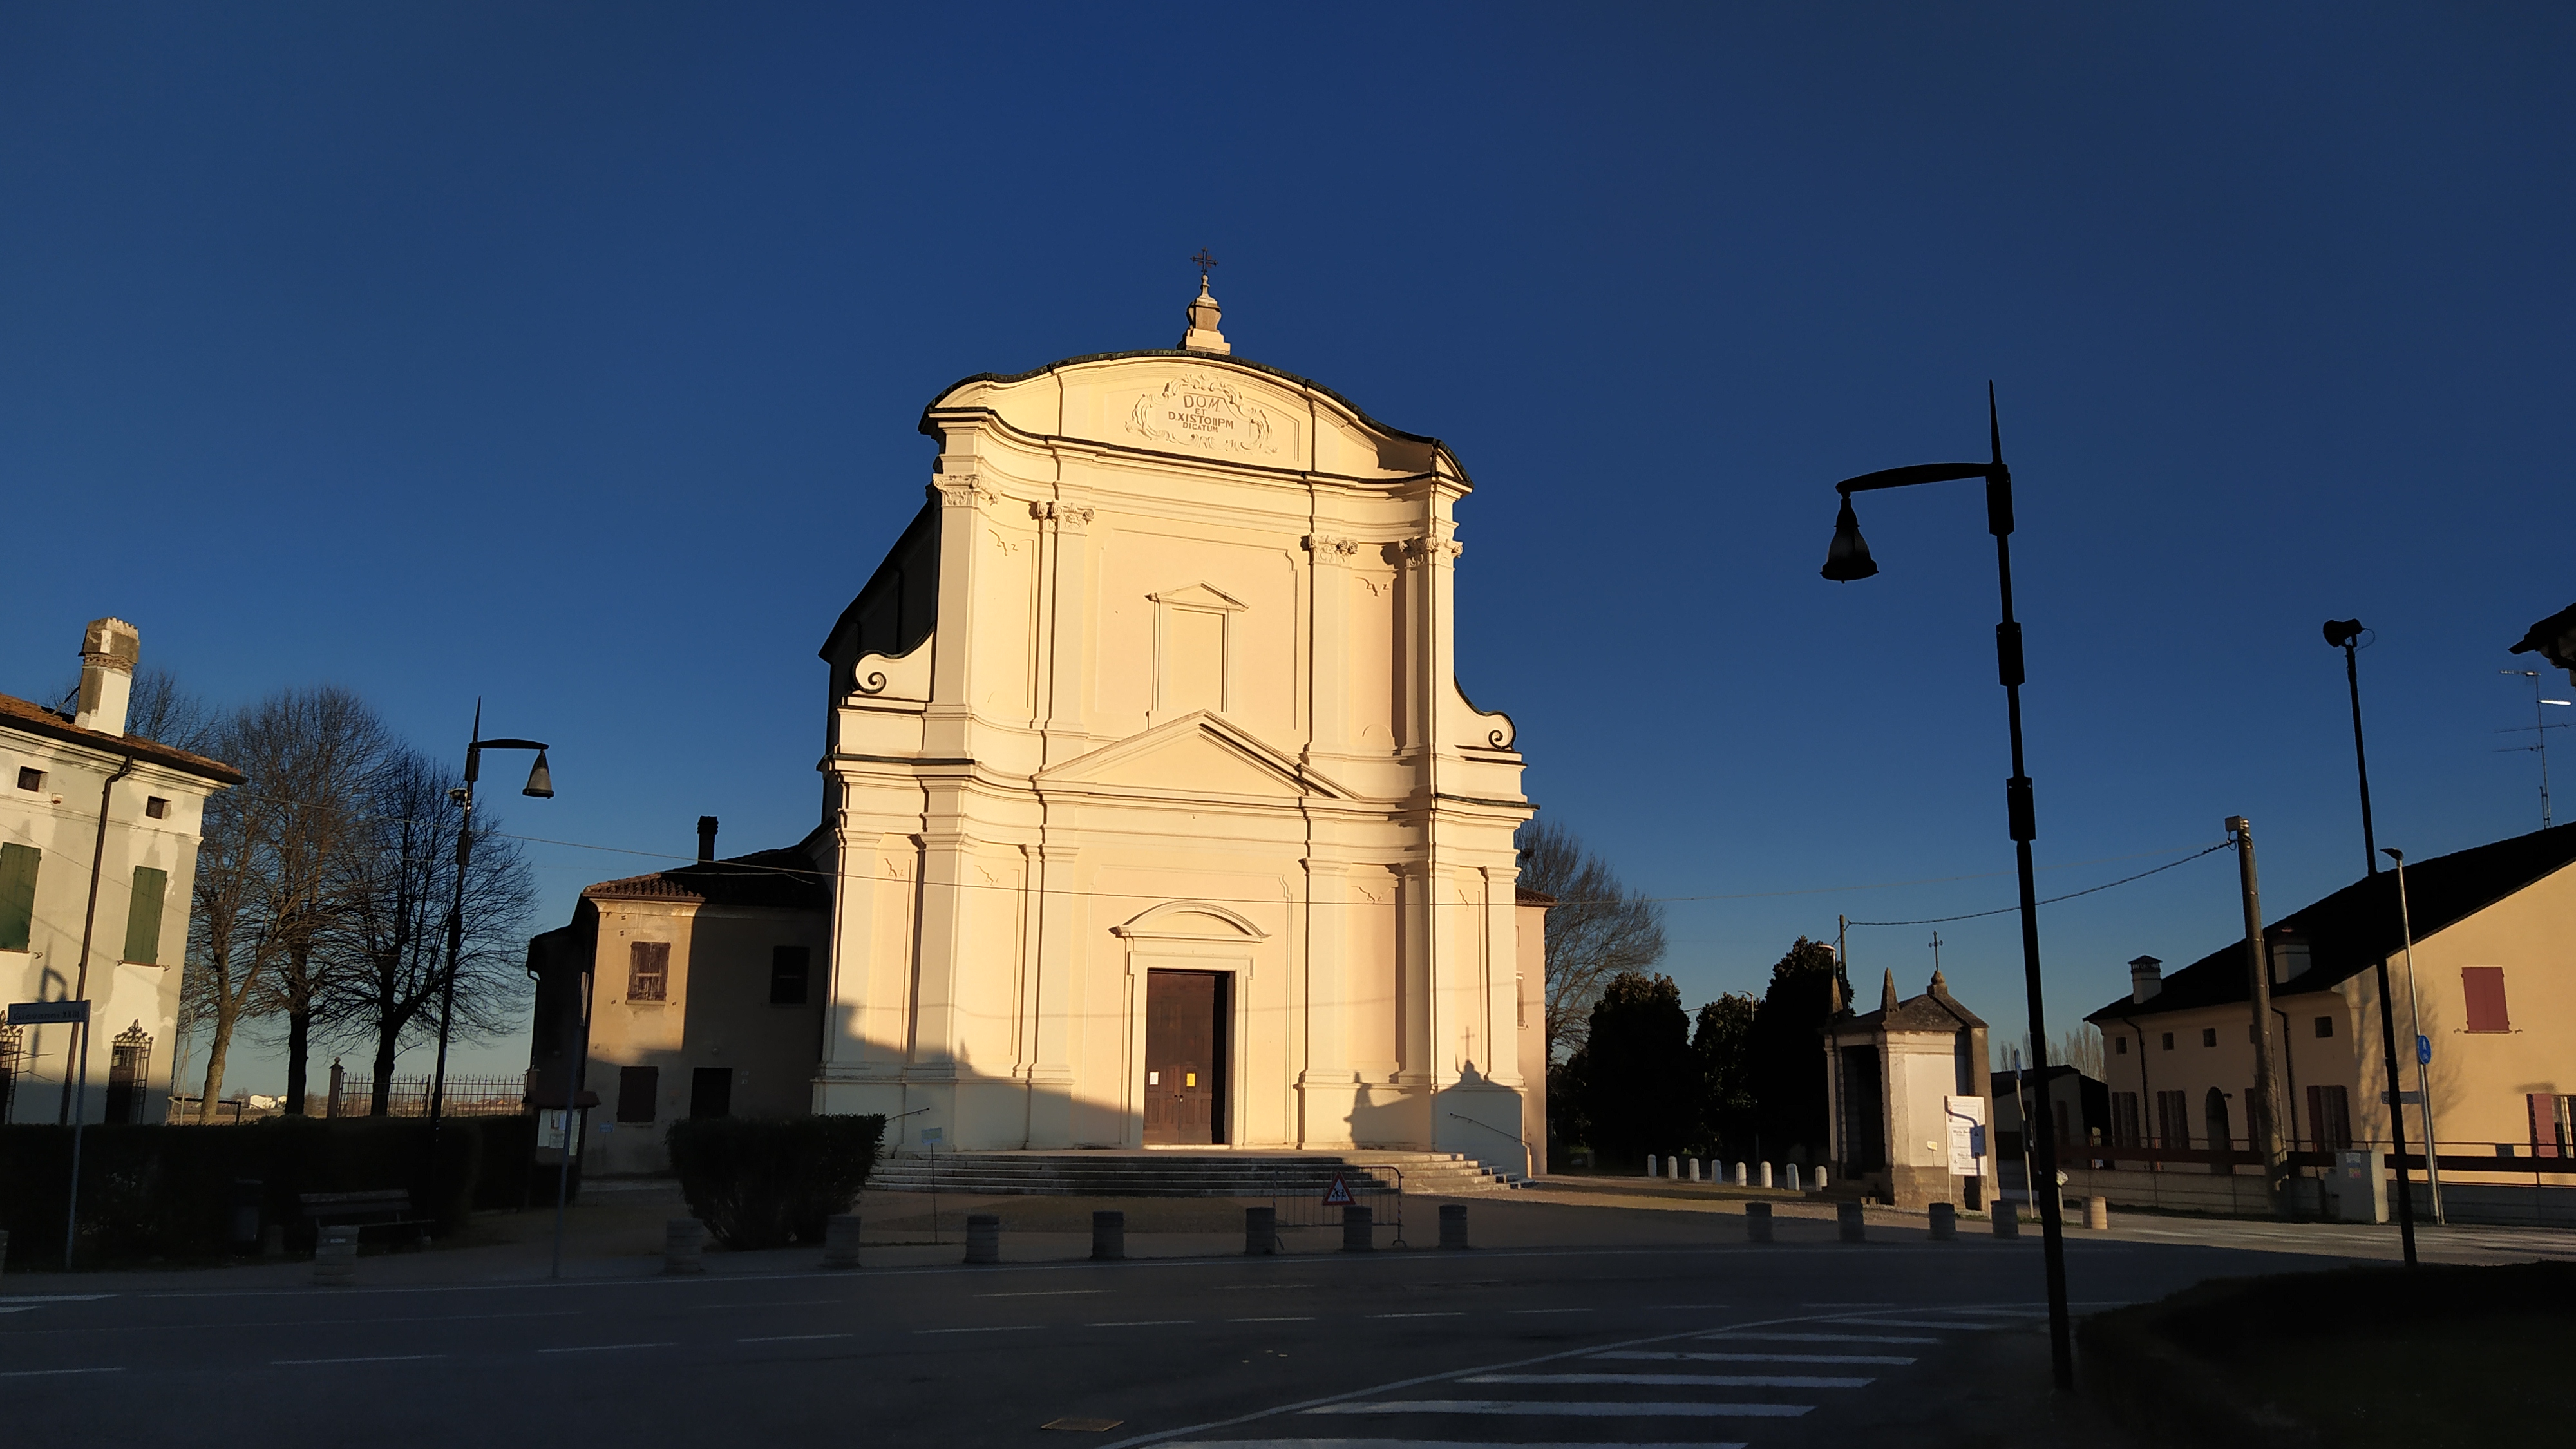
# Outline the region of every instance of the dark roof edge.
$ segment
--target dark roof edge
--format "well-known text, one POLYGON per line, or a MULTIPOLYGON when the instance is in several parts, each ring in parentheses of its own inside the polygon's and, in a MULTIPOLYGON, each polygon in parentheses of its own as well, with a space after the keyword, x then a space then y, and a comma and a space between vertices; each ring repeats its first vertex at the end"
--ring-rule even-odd
POLYGON ((31 714, 12 710, 0 711, 0 727, 14 728, 107 753, 130 756, 229 786, 240 786, 247 778, 237 767, 139 736, 113 735, 64 721, 43 706, 11 696, 0 696, 11 703, 27 705, 31 714))

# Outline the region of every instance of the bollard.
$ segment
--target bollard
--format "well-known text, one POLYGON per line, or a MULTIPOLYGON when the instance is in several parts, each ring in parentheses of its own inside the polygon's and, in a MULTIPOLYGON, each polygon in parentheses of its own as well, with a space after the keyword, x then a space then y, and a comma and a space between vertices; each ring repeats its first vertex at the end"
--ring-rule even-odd
POLYGON ((669 1275, 683 1275, 704 1272, 702 1253, 706 1235, 705 1223, 693 1218, 667 1219, 664 1274, 669 1275))
POLYGON ((1829 1185, 1828 1170, 1827 1165, 1819 1164, 1814 1168, 1814 1184, 1817 1191, 1821 1192, 1827 1190, 1829 1185))
POLYGON ((1439 1248, 1463 1250, 1469 1248, 1468 1221, 1468 1208, 1466 1204, 1442 1204, 1439 1210, 1439 1248))
POLYGON ((1840 1240, 1846 1242, 1866 1242, 1866 1227, 1862 1203, 1856 1200, 1845 1200, 1837 1204, 1837 1220, 1840 1240))
POLYGON ((999 1262, 1001 1229, 999 1216, 992 1214, 968 1214, 966 1221, 966 1245, 964 1261, 969 1264, 994 1264, 999 1262))
POLYGON ((1646 1155, 1644 1173, 1645 1177, 1652 1178, 1657 1176, 1657 1157, 1651 1153, 1646 1155))
POLYGON ((1279 1251, 1276 1227, 1276 1209, 1272 1207, 1247 1207, 1245 1211, 1245 1254, 1250 1255, 1271 1255, 1279 1251))
POLYGON ((2017 1210, 2010 1201, 1999 1197, 1993 1205, 1992 1220, 1994 1236, 2001 1238, 2016 1238, 2018 1234, 2018 1221, 2017 1210))
POLYGON ((1343 1208, 1343 1252, 1365 1252, 1373 1250, 1373 1211, 1366 1205, 1351 1204, 1343 1208))
POLYGON ((1800 1171, 1799 1165, 1793 1162, 1785 1165, 1783 1174, 1784 1186, 1787 1191, 1796 1192, 1801 1190, 1800 1171))
POLYGON ((312 1282, 319 1286, 341 1286, 353 1282, 358 1243, 358 1230, 349 1226, 326 1226, 321 1230, 313 1262, 312 1282))
POLYGON ((1093 1214, 1091 1256, 1093 1260, 1111 1261, 1124 1260, 1124 1213, 1117 1210, 1096 1210, 1093 1214))
POLYGON ((1745 1209, 1745 1224, 1748 1241, 1762 1243, 1773 1242, 1773 1227, 1771 1203, 1757 1201, 1747 1203, 1745 1209))
POLYGON ((1774 1177, 1773 1164, 1766 1161, 1760 1164, 1759 1179, 1759 1185, 1766 1189, 1774 1187, 1774 1177))
POLYGON ((1741 1187, 1748 1186, 1750 1182, 1747 1164, 1739 1160, 1731 1166, 1727 1180, 1730 1185, 1741 1187))
POLYGON ((1936 1202, 1930 1205, 1930 1238, 1935 1241, 1954 1241, 1956 1230, 1956 1211, 1953 1204, 1946 1202, 1936 1202))
POLYGON ((1701 1180, 1701 1159, 1691 1158, 1688 1165, 1688 1181, 1697 1182, 1701 1180))
POLYGON ((861 1266, 861 1217, 856 1214, 835 1214, 826 1218, 823 1265, 827 1269, 855 1269, 861 1266))
POLYGON ((1679 1181, 1681 1176, 1681 1159, 1677 1156, 1673 1156, 1666 1159, 1666 1175, 1669 1180, 1679 1181))
POLYGON ((2107 1197, 2096 1195, 2085 1199, 2085 1227, 2094 1230, 2107 1230, 2109 1226, 2107 1197))

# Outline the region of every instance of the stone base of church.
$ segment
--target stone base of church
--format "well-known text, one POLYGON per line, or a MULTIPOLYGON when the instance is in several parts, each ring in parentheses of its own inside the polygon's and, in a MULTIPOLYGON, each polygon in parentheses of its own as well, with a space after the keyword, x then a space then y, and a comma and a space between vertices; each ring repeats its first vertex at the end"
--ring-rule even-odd
MULTIPOLYGON (((937 1133, 938 1150, 952 1152, 1145 1148, 1141 1117, 1106 1103, 1084 1102, 1069 1083, 1021 1079, 932 1079, 825 1077, 813 1084, 812 1110, 820 1114, 883 1114, 889 1121, 884 1147, 889 1154, 920 1151, 925 1129, 937 1133)), ((1246 1133, 1244 1141, 1198 1145, 1193 1151, 1370 1149, 1455 1152, 1521 1172, 1529 1158, 1520 1143, 1521 1093, 1509 1087, 1474 1077, 1439 1090, 1425 1083, 1303 1082, 1295 1087, 1298 1115, 1291 1141, 1246 1133)))
POLYGON ((1879 1195, 1893 1207, 1920 1212, 1936 1202, 1948 1202, 1963 1209, 1974 1209, 1969 1184, 1977 1180, 1953 1175, 1944 1167, 1926 1167, 1897 1165, 1873 1176, 1881 1179, 1879 1195))

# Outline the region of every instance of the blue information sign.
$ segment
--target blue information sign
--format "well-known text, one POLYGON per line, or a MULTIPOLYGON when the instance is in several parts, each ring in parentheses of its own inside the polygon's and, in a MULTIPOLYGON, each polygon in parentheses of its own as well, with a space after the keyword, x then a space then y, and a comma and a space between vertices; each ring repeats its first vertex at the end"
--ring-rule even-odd
POLYGON ((2416 1049, 2419 1064, 2429 1064, 2432 1056, 2432 1050, 2429 1037, 2419 1034, 2416 1039, 2416 1049))

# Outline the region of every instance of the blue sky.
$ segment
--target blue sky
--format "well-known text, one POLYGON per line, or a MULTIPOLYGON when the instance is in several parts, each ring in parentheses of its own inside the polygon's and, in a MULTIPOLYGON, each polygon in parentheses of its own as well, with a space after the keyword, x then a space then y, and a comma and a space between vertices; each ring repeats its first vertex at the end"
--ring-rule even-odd
MULTIPOLYGON (((1838 477, 1980 452, 1991 377, 2015 474, 2043 895, 2101 884, 2255 821, 2271 915, 2339 886, 2361 866, 2340 665, 2317 623, 2359 615, 2382 839, 2428 856, 2537 826, 2535 762, 2496 750, 2532 712, 2507 644, 2569 599, 2573 18, 2550 6, 1221 7, 1186 9, 423 5, 27 6, 0 11, 0 483, 12 546, 0 690, 40 696, 68 675, 83 620, 114 612, 140 625, 147 659, 223 701, 329 680, 363 691, 417 743, 454 753, 479 693, 490 729, 554 741, 555 801, 504 800, 506 829, 587 846, 686 855, 698 814, 719 814, 731 852, 793 841, 817 818, 823 633, 919 502, 931 455, 918 410, 956 377, 1174 340, 1206 245, 1237 352, 1324 381, 1391 425, 1447 439, 1479 485, 1461 508, 1461 682, 1520 723, 1530 795, 1670 907, 1670 969, 1691 1001, 1758 985, 1793 936, 2010 904, 1991 551, 1973 484, 1863 499, 1879 579, 1820 582, 1838 477)), ((2222 854, 2042 913, 2057 1025, 2124 990, 2129 956, 2192 960, 2240 929, 2222 854)), ((2021 1019, 2016 937, 2009 915, 1941 927, 1953 987, 2000 1027, 2021 1019)), ((586 882, 655 867, 652 855, 536 844, 548 926, 586 882)), ((1930 928, 1856 930, 1854 972, 1921 988, 1930 928)))

